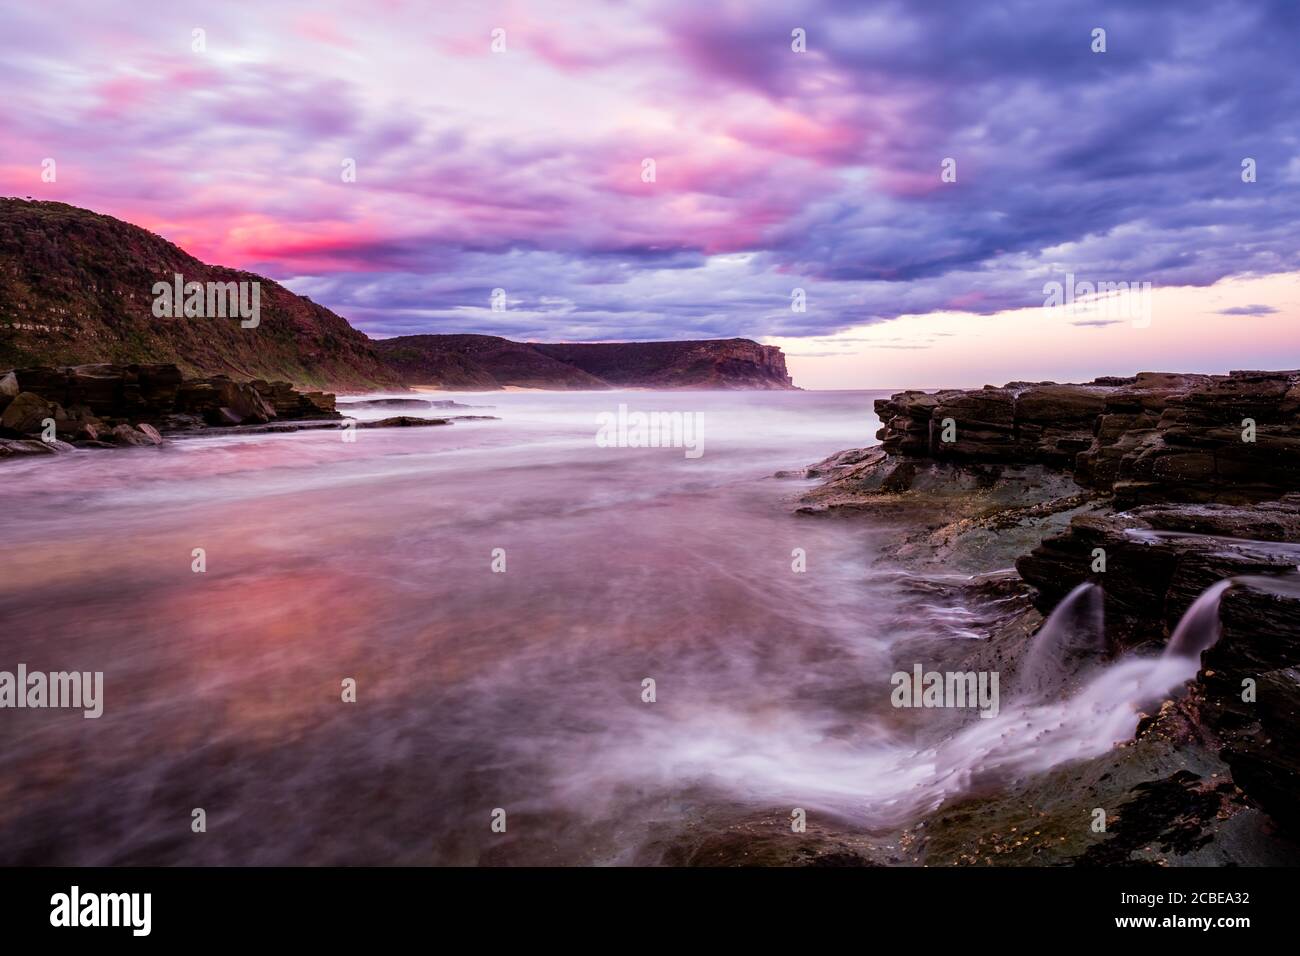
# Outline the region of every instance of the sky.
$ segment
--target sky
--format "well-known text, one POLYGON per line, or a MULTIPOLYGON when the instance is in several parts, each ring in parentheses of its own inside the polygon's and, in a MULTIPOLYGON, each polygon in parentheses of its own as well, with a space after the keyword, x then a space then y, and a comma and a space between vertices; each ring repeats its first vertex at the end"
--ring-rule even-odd
POLYGON ((1075 380, 1147 370, 1300 368, 1300 2, 1238 0, 872 2, 865 0, 426 2, 327 0, 267 4, 71 1, 0 9, 0 194, 66 201, 148 227, 206 261, 258 271, 326 305, 375 338, 423 332, 480 332, 533 341, 621 341, 743 336, 784 348, 797 383, 811 388, 974 385, 1020 379, 1075 380), (1049 303, 1052 282, 1077 301, 1049 303))

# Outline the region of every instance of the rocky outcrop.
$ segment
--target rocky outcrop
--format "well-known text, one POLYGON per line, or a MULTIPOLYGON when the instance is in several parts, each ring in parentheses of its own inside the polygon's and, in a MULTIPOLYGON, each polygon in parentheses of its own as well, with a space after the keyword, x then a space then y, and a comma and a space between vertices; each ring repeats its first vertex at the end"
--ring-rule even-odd
POLYGON ((1115 650, 1163 644, 1196 598, 1217 581, 1244 575, 1290 573, 1300 565, 1300 494, 1254 506, 1175 504, 1144 506, 1116 514, 1078 516, 1061 535, 1047 539, 1015 562, 1021 577, 1036 588, 1036 605, 1046 614, 1079 583, 1089 579, 1103 586, 1108 637, 1115 650))
POLYGON ((0 438, 0 460, 13 457, 52 454, 72 449, 72 445, 57 440, 50 442, 33 439, 16 440, 0 438))
POLYGON ((402 336, 375 342, 375 348, 407 384, 471 390, 522 387, 550 389, 601 389, 625 387, 733 389, 794 389, 781 349, 742 339, 630 343, 560 344, 519 343, 493 336, 463 334, 402 336))
POLYGON ((876 402, 876 411, 883 425, 877 436, 886 452, 902 456, 961 461, 1031 463, 1067 468, 1079 452, 1090 446, 1095 420, 1103 409, 1107 388, 1103 386, 1012 383, 1001 388, 987 387, 981 390, 950 390, 933 393, 907 391, 876 402))
POLYGON ((1150 388, 1122 389, 1110 397, 1097 425, 1095 441, 1078 461, 1079 480, 1114 490, 1118 507, 1157 501, 1246 502, 1267 500, 1300 486, 1300 372, 1235 371, 1226 376, 1192 378, 1184 384, 1169 382, 1150 388))
POLYGON ((431 419, 406 416, 396 416, 374 421, 358 422, 355 427, 364 429, 375 428, 406 427, 422 427, 446 425, 451 424, 451 420, 443 418, 431 419))
POLYGON ((336 407, 335 397, 332 393, 317 391, 301 391, 294 388, 290 383, 281 381, 269 382, 258 379, 249 383, 252 387, 271 408, 278 419, 311 419, 325 417, 335 417, 336 407))
POLYGON ((1300 485, 1300 372, 1235 371, 1223 376, 1141 373, 1131 379, 1102 378, 1088 384, 1014 383, 998 388, 900 393, 875 403, 882 425, 877 437, 886 453, 930 460, 1041 464, 1071 472, 1082 485, 1114 493, 1119 507, 1164 501, 1213 502, 1252 502, 1273 499, 1300 485))
MULTIPOLYGON (((1234 371, 1222 376, 1149 373, 1076 385, 1017 383, 980 389, 900 393, 877 402, 881 446, 836 454, 802 473, 824 483, 801 498, 801 510, 866 509, 912 529, 890 552, 891 563, 927 554, 948 570, 991 571, 1008 551, 1037 611, 1045 616, 1084 580, 1102 585, 1105 636, 1110 655, 1160 653, 1195 604, 1198 635, 1217 612, 1220 636, 1201 657, 1201 670, 1186 696, 1143 718, 1132 745, 1080 769, 1062 769, 1106 797, 1086 797, 1090 807, 1121 799, 1122 834, 1092 846, 1073 846, 1069 836, 1045 858, 1061 862, 1136 861, 1155 840, 1185 859, 1203 858, 1225 819, 1260 812, 1300 835, 1300 372, 1234 371), (1163 806, 1169 826, 1144 825, 1163 806)), ((960 836, 965 810, 957 807, 932 817, 925 830, 934 852, 943 827, 960 836)), ((942 850, 956 861, 979 853, 982 841, 962 838, 942 850)), ((1019 815, 1024 793, 1006 803, 1009 816, 1019 815)), ((1241 850, 1223 845, 1224 859, 1241 859, 1241 850)))
POLYGON ((1213 376, 1144 372, 1108 391, 1102 411, 1094 427, 1094 441, 1075 463, 1080 479, 1096 487, 1110 488, 1119 477, 1121 463, 1142 439, 1153 433, 1170 401, 1213 381, 1213 376))
POLYGON ((36 451, 29 443, 36 436, 45 437, 45 422, 53 421, 56 444, 44 443, 48 448, 69 447, 66 442, 91 448, 112 445, 154 446, 163 443, 162 432, 192 430, 210 426, 256 425, 288 420, 341 419, 330 393, 296 391, 286 382, 237 382, 225 376, 186 379, 174 364, 124 365, 99 364, 56 368, 42 366, 8 371, 0 379, 0 415, 0 437, 18 441, 7 446, 7 455, 36 451))
POLYGON ((1220 606, 1221 638, 1202 656, 1203 670, 1199 676, 1205 719, 1221 739, 1221 757, 1229 764, 1236 783, 1273 817, 1300 834, 1300 585, 1295 578, 1254 578, 1240 582, 1224 593, 1220 606))

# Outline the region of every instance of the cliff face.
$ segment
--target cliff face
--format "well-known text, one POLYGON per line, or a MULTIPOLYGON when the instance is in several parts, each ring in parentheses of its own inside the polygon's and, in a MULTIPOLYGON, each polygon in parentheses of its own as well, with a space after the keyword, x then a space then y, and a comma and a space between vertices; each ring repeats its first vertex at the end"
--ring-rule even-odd
POLYGON ((408 384, 470 389, 512 386, 558 389, 594 389, 620 387, 732 389, 793 389, 781 349, 742 339, 634 343, 564 344, 520 343, 492 336, 470 335, 418 335, 376 341, 376 350, 408 384))
POLYGON ((748 339, 734 339, 666 342, 591 344, 544 344, 532 346, 540 352, 597 377, 612 385, 672 388, 735 388, 786 389, 794 387, 785 365, 785 357, 778 347, 760 345, 748 339))
POLYGON ((135 364, 172 363, 188 375, 225 374, 237 379, 282 379, 298 384, 343 388, 395 386, 396 375, 376 358, 369 339, 333 312, 255 274, 204 264, 171 243, 139 227, 63 203, 0 199, 0 369, 28 366, 67 366, 94 363, 135 364), (153 286, 158 282, 172 282, 177 273, 187 282, 259 282, 259 326, 243 328, 238 318, 155 318, 153 286))

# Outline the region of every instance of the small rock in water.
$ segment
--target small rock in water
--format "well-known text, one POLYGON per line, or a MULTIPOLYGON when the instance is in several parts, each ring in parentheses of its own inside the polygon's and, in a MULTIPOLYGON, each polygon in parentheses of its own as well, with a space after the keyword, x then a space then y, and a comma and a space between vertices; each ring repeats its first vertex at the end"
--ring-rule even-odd
POLYGON ((0 438, 0 458, 13 457, 24 455, 55 454, 61 451, 72 450, 73 446, 61 441, 47 442, 35 439, 26 439, 16 440, 0 438))
POLYGON ((409 416, 396 416, 375 421, 367 422, 357 422, 356 427, 361 428, 410 427, 416 427, 440 425, 447 425, 451 424, 450 420, 444 418, 436 419, 428 419, 409 416))
POLYGON ((144 447, 162 445, 162 438, 152 426, 144 425, 139 428, 126 424, 122 424, 115 427, 110 434, 117 444, 144 447), (148 432, 144 431, 147 427, 148 432))

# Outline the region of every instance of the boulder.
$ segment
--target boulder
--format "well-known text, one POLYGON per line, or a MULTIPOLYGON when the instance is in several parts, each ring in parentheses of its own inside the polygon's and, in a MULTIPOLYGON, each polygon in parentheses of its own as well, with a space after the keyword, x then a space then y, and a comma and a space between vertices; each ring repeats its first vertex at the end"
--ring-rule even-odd
POLYGON ((0 458, 6 458, 27 455, 56 454, 61 451, 70 450, 74 447, 63 442, 57 441, 48 443, 40 440, 32 439, 17 440, 0 438, 0 458))
POLYGON ((276 410, 262 396, 252 383, 236 382, 225 376, 215 376, 207 378, 188 380, 179 385, 175 411, 198 415, 210 425, 253 424, 265 423, 276 417, 276 410))
POLYGON ((147 423, 141 423, 136 426, 137 430, 146 436, 153 444, 158 445, 163 444, 164 440, 162 436, 155 427, 147 423))
POLYGON ((0 413, 4 410, 21 391, 16 375, 11 371, 0 375, 0 413))
POLYGON ((281 381, 271 382, 255 380, 250 384, 274 411, 277 417, 283 419, 336 419, 342 416, 335 410, 335 403, 333 394, 317 391, 299 392, 294 389, 290 383, 281 381))
POLYGON ((0 418, 0 426, 12 435, 23 435, 41 432, 45 419, 56 419, 63 414, 60 407, 31 392, 20 392, 9 404, 0 418))
POLYGON ((113 428, 109 435, 116 444, 130 446, 147 447, 160 445, 162 440, 157 431, 150 427, 148 433, 140 429, 127 424, 122 424, 113 428))

